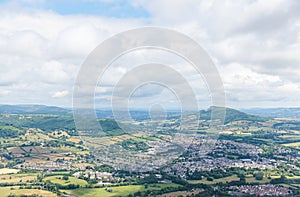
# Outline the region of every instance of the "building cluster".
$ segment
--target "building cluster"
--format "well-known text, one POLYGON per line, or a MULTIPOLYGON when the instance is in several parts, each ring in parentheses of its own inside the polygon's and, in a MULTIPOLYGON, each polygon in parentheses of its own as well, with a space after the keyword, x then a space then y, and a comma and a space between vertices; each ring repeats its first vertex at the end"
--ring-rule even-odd
POLYGON ((266 184, 268 185, 250 185, 234 186, 230 186, 229 189, 232 190, 228 193, 234 195, 238 195, 238 193, 254 195, 259 196, 286 196, 292 194, 292 190, 289 189, 284 187, 277 186, 270 184, 266 184))
POLYGON ((112 173, 106 172, 101 172, 89 170, 87 170, 83 172, 81 171, 76 172, 72 175, 77 178, 83 177, 93 179, 104 179, 108 180, 113 178, 112 173))
POLYGON ((263 151, 261 148, 260 148, 254 145, 243 143, 236 142, 227 140, 220 140, 215 143, 215 147, 211 154, 215 154, 222 153, 225 151, 227 153, 238 155, 245 155, 252 156, 256 156, 264 152, 263 151))
POLYGON ((79 171, 74 173, 73 176, 77 178, 86 179, 92 180, 93 179, 97 180, 98 184, 106 185, 110 185, 114 182, 119 182, 123 180, 119 177, 115 176, 113 176, 113 174, 109 172, 102 172, 90 170, 87 170, 83 171, 79 171))
POLYGON ((250 169, 258 168, 259 169, 273 169, 275 164, 272 164, 266 161, 253 161, 250 159, 246 159, 234 160, 223 157, 219 158, 215 158, 211 157, 207 157, 202 159, 198 161, 188 161, 178 162, 174 164, 168 166, 164 168, 164 170, 168 175, 175 176, 179 176, 182 178, 186 178, 187 174, 192 174, 196 171, 209 171, 217 169, 225 170, 228 168, 234 167, 250 169))
POLYGON ((18 164, 16 167, 20 169, 30 169, 42 171, 46 170, 50 171, 61 170, 74 170, 74 168, 72 166, 73 163, 70 161, 49 161, 41 163, 25 162, 21 164, 18 164))
POLYGON ((168 174, 172 176, 179 176, 182 178, 186 178, 187 174, 192 174, 196 171, 210 171, 216 169, 220 169, 226 171, 226 169, 233 167, 243 168, 248 169, 252 169, 256 168, 261 169, 270 169, 275 168, 285 161, 279 160, 274 160, 261 157, 260 154, 263 153, 263 150, 257 146, 244 143, 241 143, 228 140, 222 140, 202 139, 197 142, 193 143, 188 150, 186 155, 182 157, 175 163, 164 168, 164 171, 168 174), (211 148, 210 146, 215 146, 212 149, 211 154, 207 155, 201 155, 202 149, 206 147, 211 148), (228 158, 227 155, 234 155, 241 158, 241 159, 228 158))

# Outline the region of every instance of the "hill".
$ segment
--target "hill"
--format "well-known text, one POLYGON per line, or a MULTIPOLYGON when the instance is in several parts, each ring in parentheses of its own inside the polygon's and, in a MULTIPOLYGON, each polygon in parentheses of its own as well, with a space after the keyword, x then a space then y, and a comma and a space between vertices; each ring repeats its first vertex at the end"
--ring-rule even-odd
MULTIPOLYGON (((16 114, 12 115, 0 115, 0 137, 8 136, 11 137, 16 137, 23 133, 21 132, 29 128, 35 128, 40 129, 46 132, 49 132, 57 130, 63 130, 67 131, 71 135, 77 135, 76 127, 74 120, 72 116, 65 116, 48 114, 16 114)), ((104 133, 105 131, 105 135, 110 136, 124 134, 120 128, 115 120, 109 119, 100 119, 99 123, 102 127, 104 133)))
MULTIPOLYGON (((245 120, 250 121, 264 121, 268 119, 268 118, 258 116, 254 115, 250 115, 244 112, 239 111, 231 108, 226 108, 225 107, 226 114, 224 122, 226 124, 233 121, 245 120)), ((214 110, 214 112, 218 118, 220 116, 224 109, 225 108, 220 107, 213 106, 206 110, 201 110, 200 113, 200 119, 203 120, 210 120, 211 118, 212 110, 214 110)))
MULTIPOLYGON (((0 105, 0 114, 8 114, 27 115, 31 116, 21 120, 18 116, 12 116, 8 117, 2 116, 0 123, 7 125, 13 126, 17 128, 39 128, 45 131, 50 131, 58 129, 72 130, 76 130, 75 125, 72 114, 72 110, 58 107, 54 106, 36 105, 0 105)), ((224 123, 226 124, 233 121, 245 120, 250 121, 264 121, 269 118, 253 115, 230 108, 225 108, 226 112, 226 115, 224 123)), ((104 118, 105 120, 100 122, 104 130, 110 135, 116 130, 120 129, 117 125, 115 121, 113 121, 113 115, 111 111, 107 110, 96 110, 97 114, 99 118, 104 118)), ((220 116, 224 109, 224 108, 213 106, 208 109, 200 111, 200 120, 211 120, 211 115, 213 109, 217 116, 220 116)), ((134 119, 146 119, 150 118, 148 112, 149 111, 132 111, 130 112, 134 119)), ((168 116, 172 116, 172 114, 178 115, 179 112, 168 112, 168 116)))
POLYGON ((46 114, 65 115, 70 115, 73 113, 71 113, 72 111, 67 109, 54 106, 38 105, 0 105, 0 113, 3 114, 46 114))

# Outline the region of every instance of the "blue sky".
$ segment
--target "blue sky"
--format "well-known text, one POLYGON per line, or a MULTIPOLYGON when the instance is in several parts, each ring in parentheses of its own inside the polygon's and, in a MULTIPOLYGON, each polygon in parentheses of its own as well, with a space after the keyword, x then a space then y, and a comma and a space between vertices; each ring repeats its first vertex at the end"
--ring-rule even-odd
POLYGON ((37 9, 50 10, 62 15, 72 15, 76 14, 87 15, 95 15, 107 17, 120 18, 145 18, 149 17, 148 11, 139 6, 135 6, 129 1, 120 0, 114 1, 80 0, 64 0, 38 1, 40 0, 34 1, 26 0, 22 1, 18 1, 0 0, 0 4, 16 4, 20 6, 25 7, 37 9))

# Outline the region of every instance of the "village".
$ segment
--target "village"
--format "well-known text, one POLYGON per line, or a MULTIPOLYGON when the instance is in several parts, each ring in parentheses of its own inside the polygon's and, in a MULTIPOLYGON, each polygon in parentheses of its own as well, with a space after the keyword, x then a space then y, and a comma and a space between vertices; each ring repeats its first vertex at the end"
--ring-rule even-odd
POLYGON ((270 184, 266 185, 250 185, 234 186, 230 186, 229 189, 234 191, 229 191, 228 194, 239 196, 244 194, 248 194, 258 196, 285 196, 293 194, 291 193, 293 192, 289 189, 283 187, 277 186, 270 184))

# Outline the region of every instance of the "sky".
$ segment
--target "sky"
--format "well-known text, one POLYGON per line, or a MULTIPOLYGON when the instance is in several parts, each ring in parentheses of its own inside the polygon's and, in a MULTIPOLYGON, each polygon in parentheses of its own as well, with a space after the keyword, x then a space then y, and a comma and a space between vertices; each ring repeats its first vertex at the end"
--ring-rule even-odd
MULTIPOLYGON (((185 34, 199 43, 207 52, 218 69, 224 85, 227 106, 236 108, 271 107, 300 107, 300 1, 294 0, 246 0, 242 1, 226 0, 221 1, 205 0, 96 0, 0 0, 0 104, 41 104, 71 107, 74 82, 80 67, 90 52, 103 41, 116 34, 123 31, 146 26, 153 26, 169 28, 185 34)), ((116 61, 98 83, 96 105, 100 107, 109 107, 111 93, 114 85, 129 70, 130 66, 153 60, 174 65, 179 72, 186 77, 196 93, 199 104, 204 109, 210 102, 210 97, 204 81, 192 71, 187 63, 170 54, 159 51, 146 51, 140 50, 116 61)), ((169 90, 153 85, 148 85, 141 88, 134 93, 134 97, 130 101, 131 105, 152 105, 158 102, 163 102, 171 106, 176 99, 169 90)))

